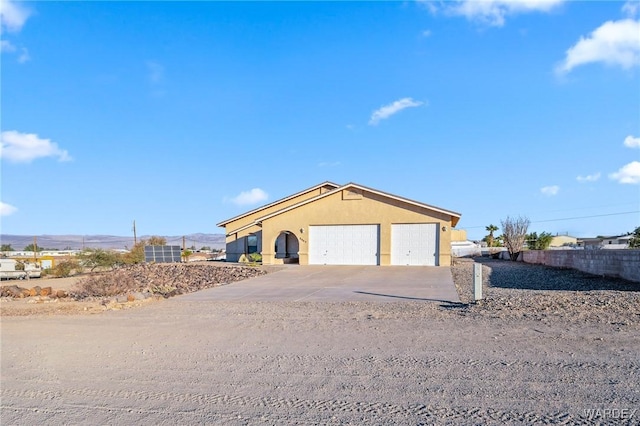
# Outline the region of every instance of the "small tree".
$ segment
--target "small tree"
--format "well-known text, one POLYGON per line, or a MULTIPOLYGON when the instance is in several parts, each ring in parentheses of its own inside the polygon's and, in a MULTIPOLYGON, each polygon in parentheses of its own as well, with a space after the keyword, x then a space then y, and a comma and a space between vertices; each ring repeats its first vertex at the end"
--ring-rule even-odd
POLYGON ((77 273, 82 271, 82 266, 75 260, 65 260, 58 263, 51 269, 50 274, 57 278, 67 277, 71 276, 73 271, 77 273))
POLYGON ((491 224, 485 228, 490 233, 482 239, 486 242, 488 247, 494 247, 495 242, 495 238, 493 234, 493 232, 498 230, 499 229, 496 225, 491 224))
POLYGON ((640 226, 633 231, 633 236, 629 241, 629 248, 640 248, 640 226))
POLYGON ((182 251, 182 255, 184 263, 189 261, 189 257, 193 254, 193 251, 189 249, 186 249, 182 251))
POLYGON ((27 251, 33 251, 37 252, 42 251, 42 247, 35 245, 33 243, 28 245, 22 250, 27 251))
POLYGON ((146 244, 144 240, 141 240, 134 245, 130 251, 122 256, 122 259, 125 264, 134 264, 143 263, 145 260, 144 248, 146 244))
POLYGON ((526 236, 527 245, 530 250, 547 250, 554 236, 551 233, 543 232, 539 235, 535 232, 531 233, 526 236))
POLYGON ((508 250, 511 261, 516 261, 524 246, 528 228, 530 224, 530 220, 525 217, 512 218, 508 216, 505 220, 501 221, 503 232, 504 243, 508 250))
POLYGON ((0 250, 0 251, 4 252, 9 251, 14 251, 11 245, 12 244, 2 244, 0 250))
POLYGON ((123 261, 118 253, 101 249, 87 249, 78 255, 83 265, 90 268, 92 272, 99 267, 111 268, 111 270, 123 262, 123 261))
POLYGON ((158 236, 151 236, 147 242, 146 241, 146 245, 153 246, 163 246, 167 244, 166 238, 158 236))

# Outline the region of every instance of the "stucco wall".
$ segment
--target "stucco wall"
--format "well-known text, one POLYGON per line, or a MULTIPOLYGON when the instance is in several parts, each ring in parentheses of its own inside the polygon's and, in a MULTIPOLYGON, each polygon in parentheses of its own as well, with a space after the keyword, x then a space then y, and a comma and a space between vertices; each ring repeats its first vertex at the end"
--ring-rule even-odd
POLYGON ((310 225, 371 224, 380 224, 380 265, 389 265, 391 253, 391 223, 436 223, 439 234, 439 255, 438 264, 442 266, 450 266, 451 260, 451 216, 411 205, 372 193, 363 191, 363 196, 358 199, 346 199, 341 190, 334 194, 276 216, 264 220, 262 225, 263 239, 262 254, 264 263, 269 264, 274 262, 275 253, 273 249, 276 239, 281 232, 288 231, 295 235, 299 242, 299 254, 300 264, 308 264, 308 234, 310 225), (445 226, 447 231, 442 231, 445 226))
POLYGON ((536 250, 523 252, 523 261, 527 263, 548 265, 549 266, 575 269, 592 274, 616 277, 620 277, 631 281, 640 282, 640 250, 634 250, 626 249, 624 250, 550 250, 538 251, 536 250))
MULTIPOLYGON (((227 233, 231 232, 253 222, 256 219, 284 208, 319 195, 334 188, 330 186, 322 186, 302 193, 266 208, 254 212, 225 224, 225 229, 227 233)), ((253 226, 252 230, 246 230, 238 236, 247 235, 252 232, 256 232, 253 226)), ((229 242, 229 238, 227 238, 227 242, 229 242)))

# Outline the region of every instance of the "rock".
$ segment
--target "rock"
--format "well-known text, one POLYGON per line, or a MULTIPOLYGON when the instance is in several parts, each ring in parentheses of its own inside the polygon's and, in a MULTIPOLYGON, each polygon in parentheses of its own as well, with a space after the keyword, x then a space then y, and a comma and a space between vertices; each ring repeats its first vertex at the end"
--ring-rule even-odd
POLYGON ((130 302, 132 302, 136 300, 136 298, 133 294, 129 294, 127 297, 127 301, 130 302))
POLYGON ((69 295, 63 290, 57 290, 56 294, 55 292, 55 297, 60 298, 65 298, 69 295))
POLYGON ((37 286, 35 286, 29 290, 29 296, 31 297, 35 296, 39 296, 41 291, 41 287, 37 286))
POLYGON ((3 286, 1 290, 1 296, 6 297, 19 298, 24 297, 24 293, 30 291, 27 289, 19 287, 16 285, 12 285, 10 286, 3 286))
POLYGON ((39 293, 40 296, 48 296, 52 294, 52 288, 50 287, 44 287, 46 288, 42 288, 39 293))

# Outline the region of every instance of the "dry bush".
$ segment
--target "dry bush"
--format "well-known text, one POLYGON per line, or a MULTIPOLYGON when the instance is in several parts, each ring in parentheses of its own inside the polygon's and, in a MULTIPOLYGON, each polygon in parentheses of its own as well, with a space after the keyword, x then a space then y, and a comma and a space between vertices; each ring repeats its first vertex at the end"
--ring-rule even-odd
POLYGON ((82 271, 82 266, 75 260, 66 260, 59 262, 52 268, 46 274, 58 278, 70 277, 73 273, 78 273, 82 271))
POLYGON ((128 272, 129 268, 124 268, 118 270, 112 271, 108 273, 94 274, 80 280, 77 284, 78 290, 75 295, 77 298, 92 297, 106 297, 141 291, 143 287, 142 283, 138 281, 128 272))

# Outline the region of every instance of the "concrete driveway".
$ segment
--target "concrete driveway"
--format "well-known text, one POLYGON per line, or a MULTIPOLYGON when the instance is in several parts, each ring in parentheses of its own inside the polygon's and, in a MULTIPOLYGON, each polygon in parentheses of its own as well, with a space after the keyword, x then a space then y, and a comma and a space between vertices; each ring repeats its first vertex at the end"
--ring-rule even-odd
POLYGON ((373 301, 377 302, 418 301, 460 302, 449 267, 366 266, 311 266, 289 265, 279 270, 266 275, 182 296, 177 299, 188 301, 228 301, 232 300, 253 301, 373 301))

